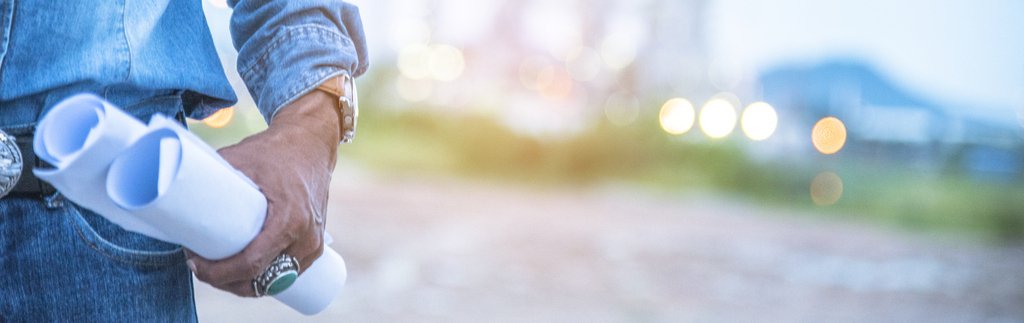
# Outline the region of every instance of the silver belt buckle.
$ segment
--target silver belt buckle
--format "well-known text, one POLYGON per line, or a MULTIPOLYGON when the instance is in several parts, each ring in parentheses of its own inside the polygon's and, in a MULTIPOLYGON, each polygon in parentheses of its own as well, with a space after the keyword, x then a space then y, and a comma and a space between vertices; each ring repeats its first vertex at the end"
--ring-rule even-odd
POLYGON ((23 159, 15 137, 8 134, 0 129, 0 198, 9 194, 15 187, 21 175, 23 167, 23 159))

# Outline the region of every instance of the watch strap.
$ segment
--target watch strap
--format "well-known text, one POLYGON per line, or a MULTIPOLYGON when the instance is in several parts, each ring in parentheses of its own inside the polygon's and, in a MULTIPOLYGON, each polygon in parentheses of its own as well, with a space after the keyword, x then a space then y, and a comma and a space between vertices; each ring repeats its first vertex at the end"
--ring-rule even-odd
POLYGON ((317 89, 337 97, 341 97, 345 96, 344 88, 342 84, 344 81, 342 76, 338 76, 330 79, 318 86, 317 89))
POLYGON ((335 108, 339 116, 341 143, 349 143, 353 140, 355 133, 358 114, 358 109, 354 82, 348 74, 343 74, 328 80, 317 87, 316 89, 327 93, 338 98, 338 103, 335 108))

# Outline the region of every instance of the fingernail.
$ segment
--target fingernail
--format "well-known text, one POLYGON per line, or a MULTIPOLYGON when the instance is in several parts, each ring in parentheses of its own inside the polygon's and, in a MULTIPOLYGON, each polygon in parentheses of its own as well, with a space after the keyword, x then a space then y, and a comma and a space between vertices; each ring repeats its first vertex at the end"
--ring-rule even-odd
POLYGON ((196 271, 196 267, 194 262, 190 259, 186 261, 186 263, 190 270, 194 272, 196 271))

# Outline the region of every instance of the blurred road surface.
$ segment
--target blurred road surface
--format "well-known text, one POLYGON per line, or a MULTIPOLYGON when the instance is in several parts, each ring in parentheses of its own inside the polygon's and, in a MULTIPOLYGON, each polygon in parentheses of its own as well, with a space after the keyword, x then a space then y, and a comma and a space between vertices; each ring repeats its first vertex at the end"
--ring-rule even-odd
POLYGON ((384 177, 360 171, 353 165, 339 165, 331 195, 329 230, 336 240, 332 246, 346 258, 350 275, 343 296, 319 316, 304 318, 270 299, 240 299, 197 281, 196 295, 200 321, 209 322, 745 322, 754 321, 825 322, 1024 322, 1024 246, 994 247, 949 238, 916 235, 831 219, 842 216, 776 209, 727 198, 694 195, 674 196, 637 189, 608 187, 583 190, 505 186, 427 177, 384 177))

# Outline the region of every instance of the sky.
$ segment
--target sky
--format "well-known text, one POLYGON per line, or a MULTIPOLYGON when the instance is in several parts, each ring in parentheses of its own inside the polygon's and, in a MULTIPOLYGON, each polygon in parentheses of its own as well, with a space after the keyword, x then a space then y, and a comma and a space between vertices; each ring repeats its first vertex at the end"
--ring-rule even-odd
MULTIPOLYGON (((712 0, 705 15, 706 49, 713 62, 752 72, 781 63, 802 63, 809 64, 832 57, 859 58, 873 64, 886 75, 912 92, 933 100, 955 106, 964 113, 992 120, 1020 120, 1024 125, 1024 1, 1012 0, 836 0, 822 1, 800 0, 712 0)), ((402 38, 433 37, 458 46, 488 35, 492 21, 504 0, 350 0, 360 7, 368 36, 371 56, 379 63, 382 57, 395 58, 402 38), (417 30, 427 28, 406 28, 412 17, 430 15, 435 34, 395 34, 394 30, 417 30), (436 12, 428 11, 431 4, 441 9, 436 12)), ((541 14, 550 26, 541 30, 548 33, 572 29, 571 24, 581 21, 574 8, 588 3, 584 0, 537 0, 546 11, 563 11, 541 14)), ((218 0, 206 0, 211 26, 227 66, 234 60, 226 28, 229 9, 208 5, 218 0)), ((654 0, 623 0, 616 2, 619 7, 642 7, 654 0)), ((531 30, 525 30, 520 37, 529 37, 531 30)))
POLYGON ((741 0, 716 0, 708 14, 709 45, 712 56, 757 68, 783 62, 811 62, 831 56, 851 56, 865 59, 873 63, 888 76, 915 92, 940 101, 977 110, 962 112, 986 115, 991 118, 1015 119, 1015 114, 1024 108, 1024 1, 1010 0, 945 0, 937 1, 915 0, 832 0, 828 1, 782 0, 747 1, 741 0))

